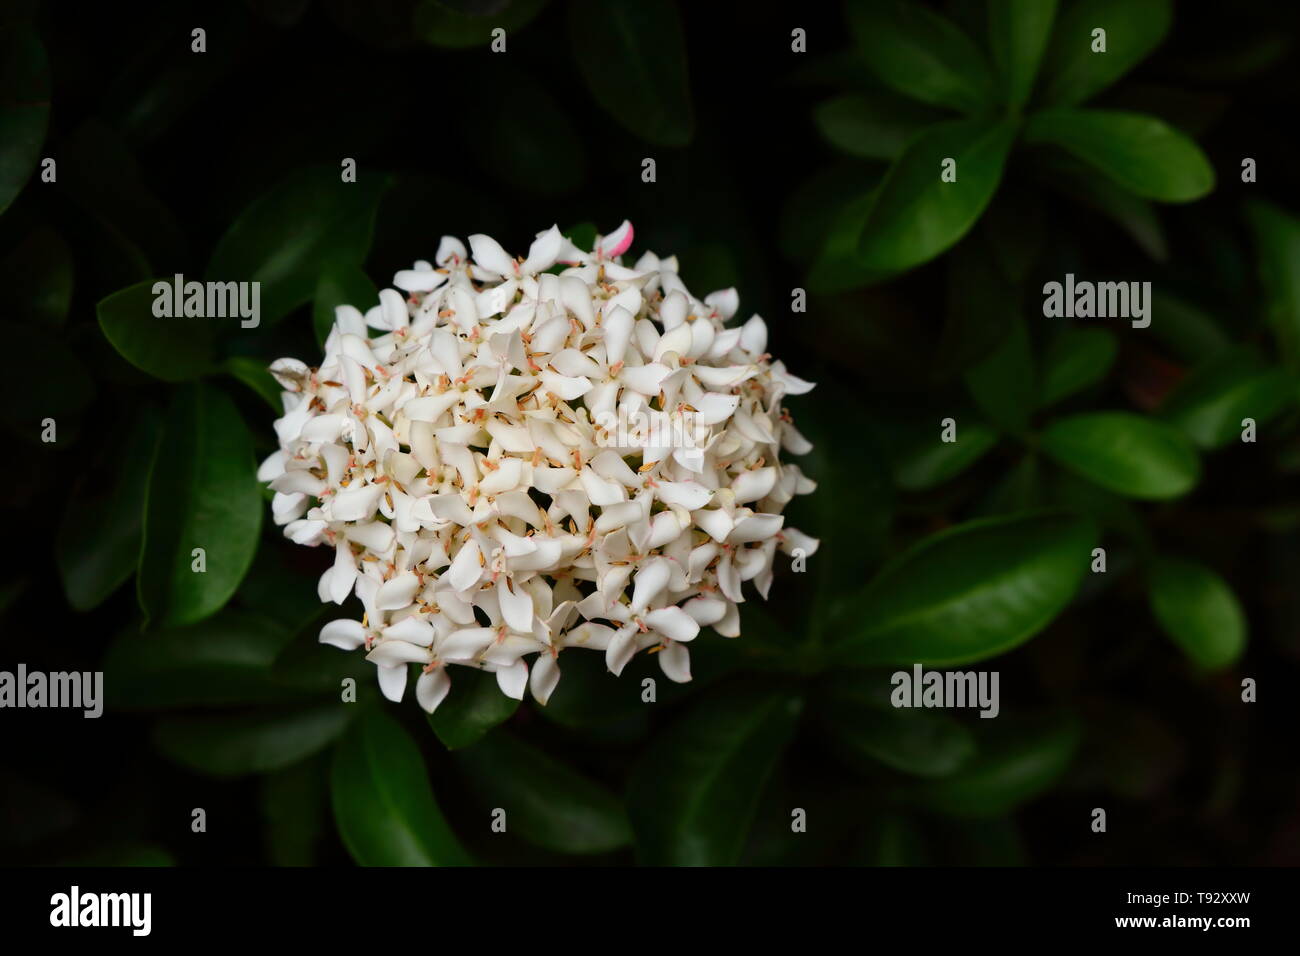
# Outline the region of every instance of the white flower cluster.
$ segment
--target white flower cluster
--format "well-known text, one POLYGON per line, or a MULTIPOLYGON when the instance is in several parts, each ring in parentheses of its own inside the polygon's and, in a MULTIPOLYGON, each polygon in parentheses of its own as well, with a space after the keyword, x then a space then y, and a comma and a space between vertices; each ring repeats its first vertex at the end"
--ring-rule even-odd
POLYGON ((521 699, 526 687, 544 705, 559 681, 558 655, 565 648, 600 649, 616 675, 639 649, 652 649, 669 679, 690 680, 688 644, 705 625, 728 637, 738 637, 742 582, 751 581, 766 598, 776 551, 814 553, 817 541, 784 525, 783 506, 816 486, 795 465, 778 460, 780 447, 799 455, 810 448, 781 406, 782 397, 812 388, 768 358, 766 324, 757 316, 728 329, 739 300, 731 288, 697 300, 681 283, 675 259, 646 254, 630 267, 620 261, 633 236, 627 222, 585 253, 554 228, 538 235, 525 258, 513 259, 490 236, 470 236, 470 257, 460 240, 443 237, 434 262, 400 272, 367 313, 340 305, 319 368, 281 358, 270 369, 283 388, 284 415, 274 423, 282 447, 262 464, 258 476, 274 490, 274 519, 297 544, 332 546, 336 558, 318 583, 321 600, 341 604, 355 591, 365 616, 326 624, 319 640, 349 650, 365 645, 387 698, 402 699, 411 662, 423 665, 415 697, 431 713, 449 691, 448 664, 493 671, 503 693, 521 699), (615 435, 611 424, 654 413, 687 441, 666 444, 661 432, 615 435))

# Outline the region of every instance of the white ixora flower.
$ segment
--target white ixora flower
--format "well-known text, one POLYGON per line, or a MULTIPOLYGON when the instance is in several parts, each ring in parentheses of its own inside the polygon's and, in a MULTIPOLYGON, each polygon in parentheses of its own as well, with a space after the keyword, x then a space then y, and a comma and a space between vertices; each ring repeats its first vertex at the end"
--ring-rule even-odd
POLYGON ((402 699, 411 663, 421 665, 415 699, 431 713, 449 692, 451 664, 489 670, 507 696, 548 701, 561 677, 560 652, 573 648, 601 651, 616 675, 638 651, 654 652, 667 678, 690 680, 689 646, 705 626, 725 637, 738 637, 743 581, 767 598, 776 551, 813 553, 817 541, 783 524, 785 504, 816 486, 778 452, 805 453, 810 447, 780 403, 813 387, 768 357, 766 326, 760 316, 730 327, 739 299, 732 288, 696 299, 679 279, 676 260, 647 253, 629 267, 621 261, 634 236, 627 222, 584 252, 553 228, 539 234, 523 258, 513 258, 491 237, 443 238, 434 260, 400 272, 367 311, 340 305, 318 368, 286 357, 270 367, 283 389, 284 415, 274 423, 281 447, 258 470, 274 491, 273 518, 297 544, 333 548, 334 560, 319 581, 320 600, 341 605, 354 593, 365 610, 360 620, 343 618, 324 626, 320 641, 346 649, 365 648, 387 698, 402 699), (656 419, 668 427, 623 429, 613 423, 656 419))

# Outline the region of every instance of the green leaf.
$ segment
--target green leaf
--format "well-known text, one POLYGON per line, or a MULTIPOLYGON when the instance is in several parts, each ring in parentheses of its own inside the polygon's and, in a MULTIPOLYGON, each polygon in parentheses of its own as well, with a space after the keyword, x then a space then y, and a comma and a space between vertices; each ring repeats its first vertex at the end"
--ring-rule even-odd
POLYGON ((988 22, 989 44, 1004 100, 1014 108, 1022 107, 1028 99, 1049 39, 1057 5, 1056 0, 990 0, 988 7, 988 22))
POLYGON ((1013 321, 1011 331, 991 354, 967 370, 965 380, 973 398, 981 410, 996 424, 1007 431, 1017 434, 1027 430, 1034 403, 1036 384, 1036 372, 1028 334, 1027 323, 1018 315, 1013 321))
POLYGON ((1276 206, 1262 201, 1252 201, 1246 205, 1246 216, 1254 235, 1260 278, 1266 302, 1266 317, 1276 335, 1281 352, 1292 372, 1300 371, 1300 219, 1276 206))
POLYGON ((935 422, 928 436, 909 442, 891 455, 895 482, 899 488, 909 491, 920 491, 935 487, 957 476, 981 458, 998 442, 999 432, 981 421, 958 422, 955 442, 942 441, 940 423, 935 422))
POLYGON ((574 60, 596 102, 628 131, 657 146, 685 147, 693 137, 694 121, 687 71, 687 56, 682 27, 676 5, 668 0, 647 0, 634 4, 607 3, 602 0, 576 0, 568 5, 568 26, 574 60))
POLYGON ((528 24, 545 6, 546 0, 510 0, 486 5, 491 12, 481 15, 471 11, 456 9, 456 4, 435 0, 424 0, 416 8, 413 15, 415 33, 432 46, 454 49, 464 49, 478 47, 488 51, 493 38, 492 33, 497 28, 505 29, 508 38, 513 39, 514 32, 528 24))
POLYGON ((855 262, 863 268, 878 270, 901 270, 926 262, 950 248, 974 225, 997 189, 1014 134, 1012 122, 955 121, 934 126, 913 140, 887 175, 860 226, 855 262), (957 182, 941 181, 941 164, 948 158, 955 159, 957 182))
POLYGON ((207 268, 207 278, 216 281, 260 281, 260 323, 275 323, 295 308, 313 299, 322 262, 344 262, 359 265, 368 254, 378 202, 388 183, 388 176, 361 168, 354 183, 342 182, 339 168, 307 169, 280 183, 245 208, 217 244, 207 268))
POLYGON ((272 682, 271 666, 293 632, 262 616, 229 608, 203 622, 185 628, 169 628, 143 633, 130 627, 115 638, 104 659, 106 697, 112 710, 161 710, 187 706, 210 707, 247 704, 284 700, 286 690, 272 682))
POLYGON ((354 721, 337 747, 331 771, 331 790, 334 815, 342 841, 356 862, 364 866, 432 866, 467 865, 472 862, 447 823, 435 801, 421 752, 403 727, 376 707, 354 721))
POLYGON ((948 107, 965 112, 975 112, 991 105, 994 99, 994 81, 990 66, 978 47, 952 22, 924 6, 899 0, 862 0, 848 4, 847 10, 850 29, 860 55, 881 80, 895 91, 933 105, 948 107))
POLYGON ((1086 413, 1060 419, 1048 426, 1041 436, 1041 449, 1063 467, 1111 491, 1133 498, 1158 500, 1178 497, 1194 487, 1200 476, 1200 462, 1195 449, 1181 433, 1167 424, 1127 412, 1115 411, 1086 413))
POLYGON ((65 594, 70 605, 78 611, 87 611, 99 605, 133 574, 139 556, 146 485, 158 438, 158 417, 147 408, 133 423, 122 440, 120 451, 120 466, 106 493, 93 493, 98 482, 86 482, 91 489, 79 488, 70 499, 55 544, 55 554, 65 594))
POLYGON ((1172 3, 1167 0, 1079 0, 1067 6, 1057 21, 1044 63, 1040 101, 1049 105, 1076 105, 1103 91, 1150 54, 1164 38, 1172 22, 1172 3), (1106 51, 1093 53, 1093 30, 1105 29, 1106 51))
POLYGON ((1253 418, 1258 426, 1273 418, 1292 400, 1294 388, 1288 375, 1278 367, 1268 365, 1249 349, 1233 349, 1192 372, 1167 398, 1159 410, 1163 418, 1178 427, 1202 449, 1220 448, 1240 438, 1244 419, 1253 418))
POLYGON ((274 866, 311 866, 317 862, 316 850, 325 832, 328 816, 328 761, 322 756, 308 759, 269 774, 262 778, 259 796, 269 859, 274 866))
POLYGON ((1042 167, 1049 182, 1060 194, 1095 211, 1120 227, 1152 259, 1163 263, 1168 257, 1168 245, 1163 226, 1155 207, 1149 202, 1132 193, 1103 173, 1065 153, 1061 152, 1043 157, 1042 167))
POLYGON ((900 156, 908 142, 920 131, 942 118, 942 114, 891 95, 873 91, 840 95, 819 105, 814 111, 813 118, 816 126, 827 141, 844 152, 855 157, 893 161, 900 156))
POLYGON ((240 356, 233 356, 226 359, 222 366, 223 370, 237 380, 246 385, 256 393, 276 412, 277 416, 283 412, 281 397, 283 390, 270 373, 269 369, 263 360, 240 356))
POLYGON ((1032 514, 971 521, 923 539, 887 565, 854 599, 846 602, 838 616, 836 658, 856 665, 906 663, 945 666, 987 659, 1017 647, 1045 628, 1071 601, 1087 569, 1097 530, 1088 520, 1056 514, 1032 514))
POLYGON ((928 777, 944 776, 955 771, 971 759, 975 752, 974 737, 948 713, 896 707, 891 704, 891 676, 884 672, 849 672, 833 681, 819 700, 819 716, 824 732, 842 757, 852 766, 882 764, 905 773, 928 777))
POLYGON ((650 865, 732 865, 738 861, 757 809, 761 792, 792 735, 803 702, 788 692, 742 688, 707 697, 659 736, 644 753, 630 776, 627 808, 635 835, 638 861, 650 865))
POLYGON ((1107 176, 1119 185, 1140 197, 1165 202, 1188 202, 1202 197, 1212 190, 1215 180, 1213 168, 1198 146, 1184 134, 1156 118, 1137 113, 1076 109, 1055 109, 1034 114, 1026 121, 1025 143, 1054 145, 1107 176))
POLYGON ((172 281, 149 279, 113 293, 100 301, 96 307, 99 324, 105 336, 119 354, 134 366, 164 381, 181 382, 197 378, 212 369, 215 319, 182 316, 160 317, 154 314, 156 297, 155 286, 170 299, 172 281))
POLYGON ((1149 582, 1149 598, 1152 611, 1162 628, 1199 668, 1208 671, 1220 670, 1232 664, 1240 657, 1247 641, 1247 628, 1245 615, 1230 586, 1219 574, 1199 563, 1185 558, 1161 556, 1152 565, 1149 582))
POLYGON ((982 728, 976 758, 952 776, 919 784, 912 793, 913 800, 922 807, 947 816, 962 818, 984 818, 1001 816, 1039 796, 1051 787, 1068 768, 1078 748, 1082 733, 1079 723, 1072 718, 1057 717, 1048 719, 982 721, 996 726, 982 728))
POLYGON ((251 438, 234 405, 226 395, 209 385, 193 384, 178 390, 173 398, 148 483, 142 550, 139 558, 138 595, 147 622, 168 626, 195 623, 217 612, 231 597, 251 564, 258 542, 263 506, 256 479, 251 438), (202 548, 205 571, 194 571, 197 548, 202 548))
POLYGON ((1216 320, 1204 312, 1184 301, 1154 288, 1151 298, 1151 314, 1159 316, 1159 321, 1154 322, 1148 330, 1179 357, 1190 362, 1197 363, 1210 359, 1229 347, 1230 341, 1216 320))
POLYGON ((64 324, 71 302, 73 290, 73 266, 71 249, 61 236, 50 227, 42 225, 33 230, 0 264, 0 314, 12 319, 20 319, 49 328, 57 328, 64 324))
POLYGON ((0 214, 7 209, 24 187, 37 164, 49 122, 51 86, 46 53, 36 32, 28 27, 9 27, 0 32, 0 214))
POLYGON ((1102 380, 1113 365, 1118 348, 1115 336, 1107 330, 1087 328, 1065 328, 1052 338, 1045 351, 1043 359, 1043 375, 1040 389, 1039 406, 1045 407, 1060 401, 1102 380))
POLYGON ((855 847, 852 864, 858 866, 924 866, 930 863, 930 856, 923 830, 914 819, 899 813, 884 812, 872 814, 867 823, 865 831, 855 847))
POLYGON ((335 309, 341 305, 351 305, 364 314, 372 305, 378 304, 378 288, 360 266, 349 262, 332 262, 321 268, 313 296, 313 323, 317 342, 323 347, 335 322, 335 309))
POLYGON ((484 671, 461 669, 456 672, 455 689, 433 713, 428 715, 429 724, 445 747, 450 750, 457 750, 474 744, 492 729, 510 718, 517 710, 519 701, 502 693, 494 675, 484 671))
POLYGON ((611 852, 631 842, 631 832, 621 800, 606 788, 562 764, 543 751, 499 730, 458 753, 457 762, 467 775, 471 787, 489 807, 505 809, 509 831, 538 846, 565 854, 591 854, 611 852))
POLYGON ((340 735, 355 712, 355 705, 337 701, 283 710, 260 710, 239 713, 165 717, 155 726, 153 739, 160 752, 181 766, 215 777, 231 777, 278 770, 291 765, 321 750, 340 735))

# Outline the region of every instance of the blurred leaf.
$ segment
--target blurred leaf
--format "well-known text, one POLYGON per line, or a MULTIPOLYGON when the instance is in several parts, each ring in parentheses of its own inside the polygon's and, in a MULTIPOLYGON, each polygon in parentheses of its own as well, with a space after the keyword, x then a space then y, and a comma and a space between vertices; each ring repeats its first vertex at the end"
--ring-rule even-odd
POLYGON ((263 505, 257 484, 250 436, 232 401, 210 385, 195 384, 176 390, 149 478, 137 591, 147 622, 166 626, 194 623, 218 611, 231 597, 251 564, 257 548, 263 505), (206 571, 192 571, 195 548, 203 548, 206 571))
POLYGON ((321 262, 361 264, 369 251, 377 205, 389 182, 388 175, 361 168, 354 183, 341 182, 340 168, 313 168, 291 176, 246 206, 217 244, 205 273, 210 281, 260 281, 260 323, 273 324, 297 307, 311 300, 316 290, 321 262))
POLYGON ((1036 510, 1044 506, 1038 458, 1031 453, 1026 455, 1012 468, 1007 471, 986 493, 973 511, 974 517, 984 517, 1036 510))
POLYGON ((1165 423, 1123 411, 1103 412, 1081 414, 1059 419, 1045 429, 1040 438, 1042 450, 1059 464, 1081 476, 1119 494, 1139 499, 1164 499, 1178 497, 1194 487, 1200 476, 1200 463, 1196 451, 1182 434, 1165 423))
POLYGON ((1231 588, 1220 575, 1198 562, 1179 557, 1161 556, 1153 563, 1149 581, 1149 596, 1152 612, 1163 629, 1197 666, 1208 671, 1220 670, 1234 663, 1240 656, 1246 644, 1247 630, 1245 615, 1231 588))
POLYGON ((421 753, 403 727, 381 710, 373 707, 353 722, 336 749, 331 774, 333 812, 342 841, 356 862, 364 866, 428 866, 467 865, 472 862, 448 825, 434 799, 421 753))
MULTIPOLYGON (((946 321, 937 345, 932 374, 937 382, 945 382, 987 357, 1010 335, 1013 323, 1020 311, 1022 296, 1021 286, 1010 278, 1000 259, 997 238, 1006 234, 1006 230, 982 229, 967 236, 946 258, 946 321)), ((1001 201, 990 210, 989 220, 993 219, 1002 205, 1001 201)), ((1017 224, 1024 231, 1024 220, 1019 220, 1017 224)), ((990 220, 984 225, 993 226, 990 220)))
POLYGON ((607 3, 602 0, 574 0, 568 6, 568 25, 573 57, 595 101, 629 131, 655 146, 682 147, 692 140, 694 121, 683 32, 676 5, 668 0, 647 0, 634 4, 607 3))
POLYGON ((313 299, 313 323, 318 344, 323 347, 335 322, 335 309, 341 305, 350 305, 358 309, 363 315, 379 301, 377 287, 360 266, 350 262, 331 262, 322 267, 315 288, 313 299))
POLYGON ((866 764, 868 768, 877 762, 905 773, 928 777, 942 776, 954 772, 971 758, 975 751, 974 739, 968 730, 948 713, 895 707, 891 701, 891 675, 882 671, 847 671, 830 684, 818 700, 818 712, 823 730, 837 751, 852 765, 866 764))
POLYGON ((642 755, 629 780, 627 806, 636 839, 637 859, 646 865, 731 865, 739 860, 765 784, 794 731, 802 700, 788 692, 740 688, 704 699, 663 732, 642 755))
POLYGON ((835 658, 858 665, 893 663, 945 666, 982 660, 1006 652, 1028 640, 1049 624, 1072 599, 1086 571, 1097 531, 1089 520, 1071 516, 1042 513, 971 521, 923 539, 885 566, 855 599, 846 601, 839 616, 835 658))
POLYGON ((13 26, 0 30, 0 213, 4 212, 22 190, 36 167, 45 138, 50 112, 50 75, 45 50, 35 31, 29 27, 13 26))
POLYGON ((78 611, 87 611, 99 605, 133 574, 140 553, 141 531, 146 485, 159 435, 158 417, 147 406, 129 427, 122 441, 119 467, 110 482, 87 483, 70 497, 55 544, 55 554, 65 594, 70 605, 78 611), (104 484, 108 484, 107 493, 95 493, 104 484))
POLYGON ((414 31, 425 41, 434 46, 454 49, 480 46, 485 50, 489 49, 493 30, 500 28, 506 31, 508 39, 512 39, 515 31, 528 24, 545 5, 546 0, 503 0, 486 3, 459 3, 424 0, 414 10, 414 31))
POLYGON ((954 775, 917 785, 910 798, 920 805, 947 816, 962 818, 981 818, 1001 816, 1047 791, 1070 765, 1081 738, 1080 724, 1072 718, 1054 717, 1049 719, 988 721, 991 726, 980 726, 977 757, 954 775))
POLYGON ((1233 349, 1190 373, 1167 398, 1159 410, 1163 418, 1178 427, 1200 447, 1206 449, 1220 448, 1241 437, 1243 419, 1252 417, 1259 426, 1272 419, 1293 399, 1294 387, 1289 377, 1279 368, 1268 365, 1248 349, 1233 349))
POLYGON ((1019 315, 1013 319, 1010 332, 990 355, 967 370, 965 380, 972 396, 978 406, 994 423, 1014 434, 1022 433, 1028 428, 1037 387, 1035 366, 1028 336, 1027 324, 1019 315))
POLYGON ((1256 200, 1246 204, 1246 217, 1254 235, 1260 280, 1265 296, 1267 318, 1277 338, 1280 351, 1292 372, 1300 371, 1300 219, 1272 204, 1256 200))
POLYGON ((166 297, 171 300, 172 281, 148 279, 110 295, 99 302, 96 308, 99 324, 106 338, 123 357, 134 366, 164 381, 179 382, 197 378, 211 369, 213 360, 213 340, 214 318, 180 316, 160 317, 155 315, 155 285, 160 282, 167 286, 166 297))
POLYGON ((872 814, 854 852, 852 863, 859 866, 925 866, 931 861, 923 830, 915 820, 901 813, 887 812, 878 812, 872 814))
POLYGON ((1010 122, 958 121, 933 126, 912 141, 887 175, 861 226, 855 260, 862 268, 899 271, 925 262, 947 250, 967 232, 983 212, 1001 180, 1003 166, 1014 135, 1014 127, 1010 122), (950 158, 955 160, 957 182, 943 182, 940 177, 942 161, 950 158))
POLYGON ((154 727, 153 740, 159 750, 177 764, 210 776, 229 777, 279 770, 298 762, 322 749, 340 735, 355 712, 355 705, 337 701, 289 709, 261 710, 247 712, 164 717, 154 727))
POLYGON ((935 487, 954 478, 976 462, 998 442, 1000 436, 996 429, 980 421, 958 421, 955 442, 946 442, 941 439, 941 425, 936 421, 927 436, 918 438, 893 451, 891 455, 894 479, 898 487, 907 491, 920 491, 935 487))
POLYGON ((47 225, 35 229, 0 262, 0 314, 9 319, 19 319, 51 329, 63 326, 71 303, 73 288, 73 266, 71 250, 61 236, 47 225))
POLYGON ((516 189, 546 197, 553 197, 572 192, 584 182, 587 176, 587 158, 578 130, 560 102, 550 95, 536 78, 520 72, 498 77, 498 88, 528 89, 527 108, 520 110, 502 110, 486 103, 485 165, 503 182, 516 189))
POLYGON ((949 107, 964 112, 976 112, 992 104, 994 97, 994 82, 991 68, 979 48, 951 21, 924 6, 899 0, 856 0, 847 5, 849 26, 860 55, 883 82, 898 92, 933 105, 949 107))
POLYGON ((1149 330, 1179 357, 1187 361, 1197 363, 1217 355, 1229 346, 1229 340, 1217 322, 1209 315, 1186 302, 1154 288, 1151 298, 1151 313, 1160 316, 1160 321, 1153 323, 1149 330))
POLYGON ((520 702, 502 693, 494 674, 483 671, 461 668, 456 671, 455 688, 428 718, 429 724, 445 747, 450 750, 457 750, 474 744, 492 729, 514 715, 520 702))
POLYGON ((1004 100, 1012 107, 1021 108, 1029 98, 1049 39, 1057 5, 1056 0, 990 0, 988 7, 988 22, 989 44, 1004 100))
POLYGON ((1155 118, 1141 114, 1098 110, 1056 109, 1033 114, 1026 122, 1024 134, 1027 144, 1049 144, 1060 148, 1106 175, 1116 183, 1140 197, 1165 202, 1188 202, 1210 193, 1214 185, 1214 172, 1208 160, 1195 143, 1183 133, 1155 118))
POLYGON ((820 104, 814 111, 814 122, 826 140, 849 155, 862 158, 893 161, 899 157, 910 139, 923 129, 943 118, 942 114, 890 94, 875 92, 862 92, 841 95, 820 104))
POLYGON ((798 186, 786 200, 781 214, 780 239, 782 253, 793 262, 806 263, 815 258, 843 207, 845 195, 858 195, 878 185, 880 175, 875 164, 844 161, 818 170, 810 179, 798 186))
POLYGON ((24 440, 48 453, 53 446, 42 441, 48 418, 55 422, 58 447, 73 444, 79 433, 82 414, 95 395, 95 380, 70 335, 30 325, 6 323, 4 329, 6 349, 15 360, 10 362, 5 386, 6 398, 0 405, 0 421, 24 440))
POLYGON ((1052 337, 1045 350, 1039 402, 1040 407, 1046 407, 1062 400, 1104 379, 1114 363, 1118 347, 1114 334, 1104 329, 1066 327, 1052 337))
POLYGON ((223 370, 247 386, 260 396, 275 412, 277 416, 283 413, 283 407, 281 403, 281 395, 283 390, 271 374, 265 361, 243 356, 233 356, 226 359, 222 366, 223 370))
MULTIPOLYGON (((535 711, 549 721, 576 733, 605 742, 624 742, 641 738, 645 734, 649 721, 648 707, 640 700, 640 687, 636 682, 628 680, 633 674, 625 670, 624 679, 611 674, 605 665, 603 653, 578 652, 561 655, 560 664, 563 678, 545 706, 536 706, 535 711)), ((628 666, 632 669, 637 663, 637 657, 628 666)), ((444 706, 450 704, 454 695, 450 695, 444 706)))
POLYGON ((1149 55, 1162 41, 1172 22, 1172 3, 1168 0, 1078 0, 1066 5, 1056 24, 1044 63, 1041 102, 1050 105, 1076 105, 1104 90, 1149 55), (1105 29, 1106 44, 1105 53, 1093 53, 1093 29, 1105 29))
POLYGON ((283 700, 286 691, 271 681, 271 665, 292 635, 289 630, 262 616, 229 608, 199 624, 183 628, 167 628, 142 634, 132 627, 117 636, 109 646, 103 665, 108 706, 114 710, 160 710, 186 706, 225 706, 283 700))
POLYGON ((515 833, 532 844, 564 854, 590 854, 611 852, 631 842, 631 833, 621 800, 604 787, 572 770, 541 750, 499 730, 457 753, 457 762, 467 775, 471 785, 488 807, 505 809, 508 832, 515 833))
POLYGON ((1050 184, 1071 201, 1080 203, 1107 218, 1117 225, 1149 256, 1157 262, 1164 262, 1168 257, 1168 246, 1163 226, 1154 206, 1146 200, 1136 195, 1095 168, 1063 152, 1055 155, 1044 156, 1041 165, 1050 184))
POLYGON ((328 816, 328 759, 322 754, 276 771, 262 777, 259 796, 270 863, 276 866, 313 866, 317 861, 316 849, 325 833, 328 816))

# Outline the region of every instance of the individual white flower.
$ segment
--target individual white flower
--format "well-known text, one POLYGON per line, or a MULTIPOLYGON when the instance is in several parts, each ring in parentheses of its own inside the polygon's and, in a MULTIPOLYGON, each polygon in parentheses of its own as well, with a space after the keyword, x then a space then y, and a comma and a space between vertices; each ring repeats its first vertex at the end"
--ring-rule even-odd
POLYGON ((655 654, 666 677, 690 680, 689 646, 704 627, 737 638, 744 581, 766 598, 778 549, 812 555, 818 541, 784 524, 784 505, 816 485, 779 453, 803 454, 812 447, 795 429, 781 400, 813 388, 767 355, 767 328, 759 316, 729 327, 740 303, 734 288, 695 298, 678 277, 676 260, 646 253, 632 267, 622 264, 634 232, 627 221, 586 252, 552 228, 538 234, 524 257, 512 257, 489 236, 444 237, 432 262, 418 261, 367 307, 339 306, 319 367, 281 358, 271 368, 283 391, 284 415, 274 423, 280 447, 257 472, 274 492, 273 518, 293 541, 334 551, 317 589, 323 603, 360 599, 364 614, 327 623, 319 640, 347 650, 364 648, 386 697, 401 700, 412 663, 421 665, 414 695, 431 713, 450 691, 452 665, 489 670, 504 694, 547 702, 560 681, 560 652, 574 647, 600 651, 616 675, 639 650, 655 654))

